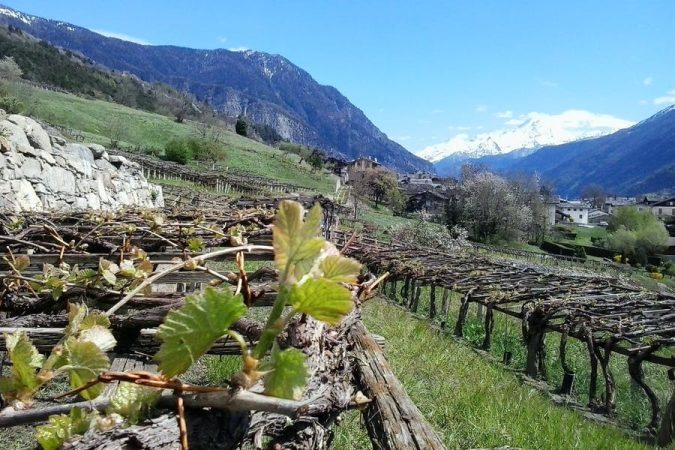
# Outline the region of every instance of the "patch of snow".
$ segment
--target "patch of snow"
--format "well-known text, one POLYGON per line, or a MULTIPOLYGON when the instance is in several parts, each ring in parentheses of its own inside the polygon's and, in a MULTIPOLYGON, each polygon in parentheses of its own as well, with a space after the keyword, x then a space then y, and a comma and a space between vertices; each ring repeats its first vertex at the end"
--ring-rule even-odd
POLYGON ((4 7, 0 7, 0 14, 17 19, 26 24, 31 26, 33 19, 33 17, 21 13, 4 7))
POLYGON ((506 154, 516 150, 537 149, 544 146, 561 144, 578 140, 606 135, 635 124, 632 122, 614 117, 610 115, 596 114, 581 110, 569 110, 560 114, 552 115, 541 113, 530 113, 517 119, 512 119, 507 122, 508 128, 501 129, 471 137, 465 133, 459 134, 447 141, 427 147, 421 151, 417 155, 432 162, 437 162, 451 155, 458 154, 474 158, 490 155, 506 154))

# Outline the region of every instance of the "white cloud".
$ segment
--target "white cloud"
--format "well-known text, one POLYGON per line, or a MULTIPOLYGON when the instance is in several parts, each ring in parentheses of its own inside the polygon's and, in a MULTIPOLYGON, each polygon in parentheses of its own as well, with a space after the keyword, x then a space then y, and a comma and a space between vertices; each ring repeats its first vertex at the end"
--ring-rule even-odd
POLYGON ((510 126, 517 126, 522 124, 527 120, 520 118, 522 119, 517 119, 513 118, 515 119, 511 119, 505 122, 505 125, 510 126))
POLYGON ((509 119, 513 117, 513 112, 510 110, 505 110, 507 111, 499 112, 496 115, 497 118, 504 119, 509 119))
POLYGON ((644 86, 648 86, 652 84, 653 80, 654 79, 650 76, 648 77, 647 77, 643 80, 643 84, 644 86))
POLYGON ((477 105, 476 104, 475 111, 478 113, 483 113, 487 111, 488 109, 489 108, 485 105, 481 104, 477 105))
POLYGON ((665 96, 658 97, 653 100, 654 105, 675 104, 675 89, 668 91, 665 96))
POLYGON ((228 48, 229 51, 236 52, 245 52, 251 49, 248 49, 250 48, 243 46, 238 47, 228 48))
POLYGON ((121 33, 119 33, 103 30, 99 30, 95 29, 91 31, 93 31, 104 36, 118 39, 138 44, 143 45, 153 45, 149 41, 121 33))
POLYGON ((452 125, 448 127, 448 130, 453 131, 467 131, 471 129, 471 127, 469 126, 452 126, 452 125))

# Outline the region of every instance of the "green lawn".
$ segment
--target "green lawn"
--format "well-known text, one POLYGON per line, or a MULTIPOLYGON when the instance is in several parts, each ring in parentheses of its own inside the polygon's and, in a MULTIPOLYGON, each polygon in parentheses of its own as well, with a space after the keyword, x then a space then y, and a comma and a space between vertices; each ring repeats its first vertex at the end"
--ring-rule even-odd
MULTIPOLYGON (((396 374, 417 406, 437 431, 449 449, 488 448, 507 446, 526 449, 644 449, 648 447, 616 429, 592 423, 574 411, 553 405, 550 400, 534 389, 522 384, 514 374, 476 354, 464 344, 438 334, 424 322, 414 319, 408 314, 378 298, 365 305, 363 319, 370 331, 386 338, 386 352, 396 374)), ((369 448, 369 441, 361 425, 358 413, 349 413, 339 428, 335 448, 369 448)))
MULTIPOLYGON (((199 123, 190 121, 180 124, 169 117, 130 108, 118 104, 57 92, 40 90, 21 85, 13 94, 21 98, 27 109, 26 113, 49 123, 81 132, 85 140, 109 146, 111 136, 115 136, 123 147, 138 147, 144 149, 163 149, 166 143, 172 139, 198 136, 201 132, 199 123)), ((226 156, 221 169, 239 173, 248 173, 253 175, 296 185, 326 194, 332 194, 335 189, 335 177, 324 171, 315 171, 305 162, 300 163, 299 155, 286 153, 223 129, 219 138, 226 148, 226 156)))
POLYGON ((393 227, 398 225, 413 224, 419 221, 416 219, 393 215, 392 211, 386 205, 380 205, 375 207, 373 203, 369 201, 364 202, 361 200, 359 204, 356 221, 353 218, 353 210, 349 215, 345 215, 341 220, 341 229, 349 231, 355 230, 360 231, 366 227, 373 231, 369 237, 377 238, 385 241, 389 240, 389 230, 393 227))

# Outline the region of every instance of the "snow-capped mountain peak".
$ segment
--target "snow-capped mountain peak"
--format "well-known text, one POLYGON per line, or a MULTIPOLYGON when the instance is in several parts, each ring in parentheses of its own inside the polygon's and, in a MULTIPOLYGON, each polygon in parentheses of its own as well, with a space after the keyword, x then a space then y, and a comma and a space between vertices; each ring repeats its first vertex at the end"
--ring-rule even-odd
POLYGON ((456 135, 448 141, 430 146, 420 151, 417 155, 432 162, 437 162, 451 155, 478 158, 483 156, 509 153, 513 151, 526 149, 533 150, 544 146, 561 144, 581 139, 602 136, 633 125, 632 122, 604 114, 596 114, 581 110, 569 110, 561 113, 552 115, 534 112, 506 121, 506 128, 470 137, 465 133, 456 135))

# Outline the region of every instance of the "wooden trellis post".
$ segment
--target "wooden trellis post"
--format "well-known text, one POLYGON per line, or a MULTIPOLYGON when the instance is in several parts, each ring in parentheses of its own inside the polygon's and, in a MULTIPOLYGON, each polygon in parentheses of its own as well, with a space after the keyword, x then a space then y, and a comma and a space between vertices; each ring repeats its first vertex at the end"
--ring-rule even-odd
POLYGON ((433 283, 430 287, 430 305, 429 316, 431 320, 435 319, 436 315, 436 287, 433 283))
POLYGON ((458 318, 456 323, 454 332, 455 336, 459 337, 463 337, 463 329, 466 319, 471 299, 471 296, 475 288, 468 290, 462 299, 459 311, 458 318))
POLYGON ((446 324, 448 312, 449 310, 449 289, 448 289, 444 287, 443 290, 443 294, 441 304, 441 311, 442 317, 441 326, 444 328, 446 324))
MULTIPOLYGON (((659 428, 656 441, 660 447, 666 447, 675 441, 675 392, 674 390, 664 412, 660 427, 659 428)), ((675 380, 675 369, 670 369, 668 373, 671 383, 675 380)))

